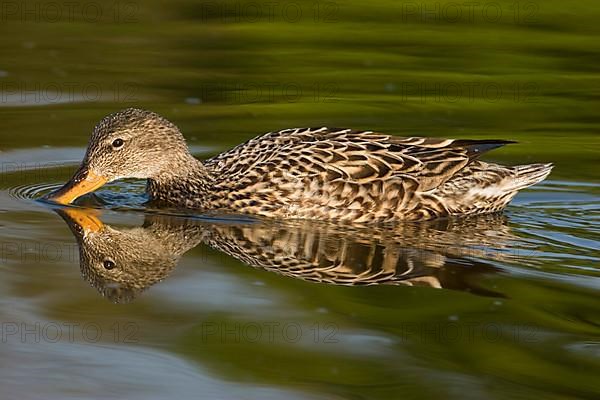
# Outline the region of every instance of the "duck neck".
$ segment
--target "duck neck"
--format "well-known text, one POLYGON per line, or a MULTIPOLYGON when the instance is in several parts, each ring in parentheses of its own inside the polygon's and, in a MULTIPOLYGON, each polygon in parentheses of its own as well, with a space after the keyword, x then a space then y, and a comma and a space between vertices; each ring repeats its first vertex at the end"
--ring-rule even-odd
POLYGON ((188 153, 186 157, 163 171, 148 179, 146 190, 149 196, 149 200, 162 205, 180 208, 203 208, 213 185, 213 178, 211 172, 198 160, 188 153))

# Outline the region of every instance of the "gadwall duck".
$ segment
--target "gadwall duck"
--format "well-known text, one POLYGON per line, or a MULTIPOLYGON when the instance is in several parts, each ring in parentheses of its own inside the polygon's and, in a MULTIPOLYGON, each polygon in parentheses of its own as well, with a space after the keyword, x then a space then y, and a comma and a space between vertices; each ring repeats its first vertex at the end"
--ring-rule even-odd
POLYGON ((449 216, 499 212, 503 210, 518 191, 541 181, 551 172, 552 164, 505 166, 477 160, 482 153, 512 142, 503 140, 464 140, 417 137, 400 137, 368 131, 325 128, 297 128, 270 132, 252 139, 210 159, 199 161, 190 154, 183 136, 174 124, 154 112, 131 108, 104 117, 94 129, 82 164, 71 180, 47 199, 65 204, 112 181, 123 178, 147 179, 147 191, 150 201, 162 206, 184 209, 219 210, 281 218, 313 219, 362 223, 384 223, 408 220, 413 221, 449 216))

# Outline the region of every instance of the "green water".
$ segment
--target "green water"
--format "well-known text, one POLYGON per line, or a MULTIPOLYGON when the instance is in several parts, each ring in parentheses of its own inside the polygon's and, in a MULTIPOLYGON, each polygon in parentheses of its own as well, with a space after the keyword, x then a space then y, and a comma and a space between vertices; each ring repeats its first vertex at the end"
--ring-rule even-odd
MULTIPOLYGON (((600 273, 599 264, 600 158, 600 7, 595 1, 499 1, 482 3, 377 1, 180 2, 8 2, 0 4, 0 275, 0 397, 51 398, 293 398, 304 399, 478 398, 597 398, 600 394, 600 273), (132 267, 128 288, 111 283, 81 261, 76 225, 36 198, 68 179, 82 156, 92 127, 104 115, 131 105, 154 110, 178 124, 198 158, 208 157, 265 131, 300 126, 329 126, 376 130, 397 135, 511 139, 520 143, 494 151, 486 159, 506 163, 553 162, 557 166, 547 181, 518 195, 502 217, 411 225, 394 232, 334 227, 316 223, 294 224, 196 216, 160 216, 143 208, 143 182, 129 181, 112 184, 82 203, 100 210, 99 219, 111 229, 126 254, 145 254, 144 261, 126 259, 132 267), (395 273, 367 286, 360 278, 386 269, 391 256, 395 273), (281 254, 296 263, 318 260, 322 268, 282 268, 281 254), (178 240, 155 239, 160 232, 180 232, 178 240)), ((88 243, 86 257, 101 252, 88 243)))

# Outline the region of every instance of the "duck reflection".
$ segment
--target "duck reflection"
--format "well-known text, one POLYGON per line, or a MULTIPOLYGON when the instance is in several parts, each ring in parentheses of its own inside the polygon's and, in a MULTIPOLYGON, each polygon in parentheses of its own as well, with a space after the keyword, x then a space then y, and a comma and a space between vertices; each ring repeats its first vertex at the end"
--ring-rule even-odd
POLYGON ((305 280, 338 285, 364 285, 387 284, 418 285, 469 291, 483 295, 502 296, 477 285, 479 275, 496 271, 489 261, 509 257, 505 250, 513 238, 503 216, 494 215, 406 224, 387 229, 339 226, 311 221, 242 221, 199 219, 160 215, 146 215, 143 226, 130 228, 114 227, 103 223, 97 210, 78 208, 57 209, 76 237, 80 255, 80 266, 83 277, 106 297, 115 302, 129 302, 147 288, 169 276, 184 253, 200 244, 209 246, 254 267, 305 280))

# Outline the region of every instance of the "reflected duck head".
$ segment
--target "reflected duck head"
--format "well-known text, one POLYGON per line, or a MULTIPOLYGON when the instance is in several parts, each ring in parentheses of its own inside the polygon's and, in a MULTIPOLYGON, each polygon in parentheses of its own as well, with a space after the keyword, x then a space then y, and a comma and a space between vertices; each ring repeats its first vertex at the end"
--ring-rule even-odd
POLYGON ((76 238, 79 249, 80 261, 80 267, 83 277, 104 296, 113 302, 120 303, 130 302, 148 287, 164 279, 176 266, 178 258, 151 230, 141 227, 117 229, 103 223, 99 218, 99 214, 96 210, 68 208, 57 211, 70 227, 76 238))

